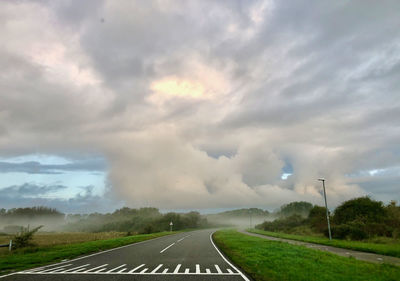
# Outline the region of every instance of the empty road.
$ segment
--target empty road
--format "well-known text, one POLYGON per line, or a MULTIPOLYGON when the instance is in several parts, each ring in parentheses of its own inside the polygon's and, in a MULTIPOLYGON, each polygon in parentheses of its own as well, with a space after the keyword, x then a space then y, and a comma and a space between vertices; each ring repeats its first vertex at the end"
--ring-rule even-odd
POLYGON ((12 280, 24 281, 73 280, 111 280, 222 280, 242 281, 249 279, 224 257, 215 246, 211 238, 213 230, 201 230, 162 237, 101 252, 75 259, 39 268, 24 271, 1 277, 1 281, 12 280))

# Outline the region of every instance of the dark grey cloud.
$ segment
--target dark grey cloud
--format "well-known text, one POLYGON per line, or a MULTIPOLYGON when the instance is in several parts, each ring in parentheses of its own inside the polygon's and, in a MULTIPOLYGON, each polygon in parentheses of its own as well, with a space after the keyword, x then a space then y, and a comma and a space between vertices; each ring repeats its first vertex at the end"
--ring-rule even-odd
POLYGON ((36 161, 32 161, 19 163, 5 162, 6 161, 0 162, 0 173, 15 172, 20 172, 32 174, 58 174, 63 173, 69 171, 88 171, 95 172, 99 171, 101 172, 105 172, 107 167, 104 159, 96 158, 87 160, 79 161, 67 164, 51 164, 53 165, 46 164, 42 164, 36 161))
POLYGON ((54 192, 68 189, 68 187, 61 185, 39 185, 28 183, 17 186, 12 186, 0 189, 1 194, 0 199, 0 207, 6 209, 22 207, 43 206, 47 206, 55 208, 65 213, 88 213, 96 211, 103 212, 110 212, 124 205, 123 203, 109 195, 100 196, 93 193, 94 186, 81 187, 82 191, 73 197, 68 199, 57 198, 46 196, 44 196, 54 192))
POLYGON ((6 200, 12 200, 8 203, 14 203, 15 200, 26 198, 33 198, 53 192, 54 192, 68 188, 61 185, 41 185, 41 186, 34 184, 26 183, 22 185, 15 185, 3 188, 2 187, 1 191, 3 202, 1 203, 6 204, 6 200))

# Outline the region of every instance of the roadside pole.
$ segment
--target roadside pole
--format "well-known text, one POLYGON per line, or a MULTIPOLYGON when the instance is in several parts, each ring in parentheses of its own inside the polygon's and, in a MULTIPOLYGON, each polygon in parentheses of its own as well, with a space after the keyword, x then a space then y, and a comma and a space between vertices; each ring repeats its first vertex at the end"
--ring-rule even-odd
POLYGON ((171 220, 170 225, 170 232, 172 232, 173 222, 171 220))
POLYGON ((12 249, 12 240, 10 240, 9 245, 9 251, 13 250, 12 249))
POLYGON ((328 209, 326 196, 325 183, 325 179, 321 178, 317 180, 322 181, 323 187, 324 198, 325 202, 326 212, 327 221, 328 227, 329 239, 332 240, 330 224, 329 213, 328 209))

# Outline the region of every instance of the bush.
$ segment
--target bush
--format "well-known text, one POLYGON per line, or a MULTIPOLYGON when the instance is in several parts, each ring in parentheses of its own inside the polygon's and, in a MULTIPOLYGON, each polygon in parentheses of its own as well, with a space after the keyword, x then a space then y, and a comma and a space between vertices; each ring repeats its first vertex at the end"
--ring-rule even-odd
POLYGON ((365 223, 383 223, 385 219, 386 215, 386 211, 384 207, 382 202, 378 201, 372 200, 368 197, 361 197, 346 201, 336 208, 333 218, 333 222, 338 225, 343 224, 357 220, 361 220, 365 223))
POLYGON ((323 233, 327 230, 326 207, 316 206, 314 206, 310 211, 307 222, 308 222, 311 227, 318 232, 323 233))
MULTIPOLYGON (((366 233, 360 225, 352 224, 342 224, 344 225, 333 226, 331 230, 332 232, 332 237, 336 239, 345 239, 358 240, 362 240, 368 237, 367 233, 366 233)), ((328 238, 328 230, 326 230, 325 234, 328 238)))
POLYGON ((293 215, 286 218, 277 219, 271 222, 265 222, 261 224, 256 226, 256 228, 261 229, 268 231, 287 231, 296 227, 304 225, 305 221, 306 221, 302 216, 298 215, 293 215))
POLYGON ((43 227, 42 225, 31 230, 30 231, 26 229, 22 230, 19 234, 15 235, 12 240, 13 240, 13 248, 18 249, 16 248, 21 248, 35 245, 32 243, 33 237, 33 236, 39 229, 43 227))
POLYGON ((303 217, 308 217, 310 210, 314 207, 311 203, 303 201, 299 201, 301 202, 292 202, 288 204, 281 206, 280 210, 278 213, 279 216, 284 217, 288 217, 294 215, 299 215, 303 217))

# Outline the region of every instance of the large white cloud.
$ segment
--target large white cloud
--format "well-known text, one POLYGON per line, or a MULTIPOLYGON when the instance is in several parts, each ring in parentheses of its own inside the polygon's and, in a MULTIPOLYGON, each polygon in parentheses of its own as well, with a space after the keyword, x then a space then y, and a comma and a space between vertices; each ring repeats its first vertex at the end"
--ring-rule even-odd
POLYGON ((388 191, 396 190, 394 181, 381 175, 379 179, 361 172, 376 169, 394 169, 399 166, 400 116, 400 43, 399 18, 396 13, 397 1, 381 3, 357 1, 339 3, 262 1, 136 1, 85 1, 84 6, 73 1, 58 2, 11 1, 2 3, 0 30, 3 39, 0 54, 2 69, 0 76, 0 156, 28 154, 35 152, 59 155, 100 154, 109 162, 110 192, 131 206, 153 205, 162 208, 209 208, 251 206, 276 207, 291 200, 307 200, 321 204, 320 186, 316 179, 322 176, 327 178, 329 196, 333 205, 351 197, 368 193, 381 200, 400 199, 399 194, 391 196, 388 191), (286 180, 281 179, 282 169, 289 164, 294 173, 286 180), (382 189, 377 186, 387 178, 382 189))

